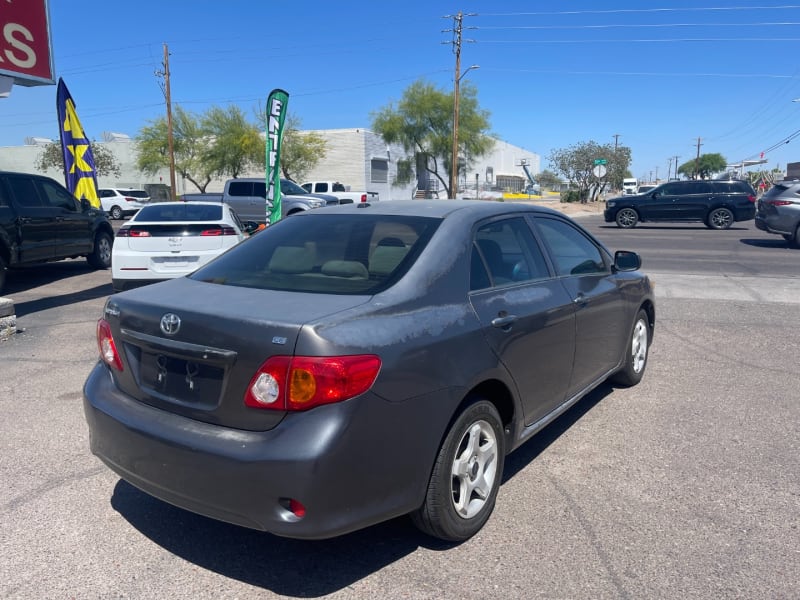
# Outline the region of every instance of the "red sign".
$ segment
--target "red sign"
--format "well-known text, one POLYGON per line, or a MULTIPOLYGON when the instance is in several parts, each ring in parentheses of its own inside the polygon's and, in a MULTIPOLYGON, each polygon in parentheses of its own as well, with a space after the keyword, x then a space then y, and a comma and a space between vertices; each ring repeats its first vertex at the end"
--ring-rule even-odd
POLYGON ((13 77, 17 84, 28 86, 54 83, 53 65, 47 0, 0 0, 0 75, 13 77))

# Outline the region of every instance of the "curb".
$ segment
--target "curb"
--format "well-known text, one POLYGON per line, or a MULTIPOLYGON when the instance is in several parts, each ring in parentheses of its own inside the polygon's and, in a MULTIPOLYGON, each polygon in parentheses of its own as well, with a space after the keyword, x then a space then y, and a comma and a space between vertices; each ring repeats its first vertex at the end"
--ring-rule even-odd
POLYGON ((9 338, 16 333, 16 318, 14 304, 12 299, 0 297, 0 341, 3 341, 9 338))

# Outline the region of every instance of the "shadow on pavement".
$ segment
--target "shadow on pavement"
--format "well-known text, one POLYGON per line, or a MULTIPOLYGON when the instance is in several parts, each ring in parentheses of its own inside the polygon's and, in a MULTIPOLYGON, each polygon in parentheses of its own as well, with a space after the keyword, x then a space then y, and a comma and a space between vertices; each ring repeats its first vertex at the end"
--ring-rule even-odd
POLYGON ((54 308, 61 307, 76 303, 108 296, 113 294, 112 284, 109 283, 76 292, 54 296, 43 297, 35 300, 19 302, 15 302, 15 311, 18 318, 38 312, 54 308))
POLYGON ((743 244, 755 247, 764 248, 788 249, 792 250, 796 249, 791 244, 780 237, 774 237, 776 238, 764 239, 742 239, 739 241, 743 244))
MULTIPOLYGON (((346 535, 328 540, 312 541, 288 539, 210 519, 173 506, 147 495, 121 479, 116 485, 111 500, 112 507, 136 529, 164 549, 203 568, 281 595, 303 598, 315 598, 336 592, 404 557, 422 547, 436 551, 448 550, 455 545, 433 539, 416 530, 408 517, 401 517, 346 535)), ((603 384, 507 458, 503 483, 511 479, 614 389, 610 384, 603 384)))

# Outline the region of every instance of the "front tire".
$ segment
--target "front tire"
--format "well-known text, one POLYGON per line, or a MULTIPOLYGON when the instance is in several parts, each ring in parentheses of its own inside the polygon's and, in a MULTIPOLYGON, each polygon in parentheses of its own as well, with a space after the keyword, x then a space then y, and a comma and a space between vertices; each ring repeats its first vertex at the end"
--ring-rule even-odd
POLYGON ((477 533, 489 518, 494 508, 503 470, 505 451, 505 440, 503 434, 503 426, 495 406, 486 400, 476 400, 458 416, 448 432, 439 450, 429 483, 424 503, 418 510, 411 514, 412 521, 423 532, 439 539, 452 542, 463 542, 477 533))
POLYGON ((110 236, 104 232, 98 232, 95 237, 93 252, 87 256, 87 261, 90 266, 96 269, 106 269, 111 266, 112 240, 110 236))
POLYGON ((617 213, 615 219, 617 226, 621 228, 631 228, 635 227, 639 220, 638 213, 633 208, 622 208, 617 213))
POLYGON ((122 209, 118 206, 113 206, 109 212, 110 216, 113 220, 120 220, 124 217, 122 209))
POLYGON ((708 214, 707 224, 709 228, 718 230, 729 229, 734 221, 734 215, 729 209, 721 207, 713 210, 708 214))
POLYGON ((640 309, 634 322, 626 350, 625 362, 621 370, 614 374, 611 379, 615 383, 625 386, 633 386, 640 382, 644 374, 647 362, 650 339, 649 319, 645 310, 640 309))

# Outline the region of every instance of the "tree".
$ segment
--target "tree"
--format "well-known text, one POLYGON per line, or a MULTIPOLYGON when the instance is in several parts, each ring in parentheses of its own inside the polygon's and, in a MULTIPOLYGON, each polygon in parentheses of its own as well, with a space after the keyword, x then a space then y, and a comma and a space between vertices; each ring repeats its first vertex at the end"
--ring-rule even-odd
MULTIPOLYGON (((104 145, 99 144, 92 141, 90 145, 91 150, 94 161, 96 174, 100 176, 112 176, 119 177, 121 174, 121 168, 120 164, 110 149, 104 145)), ((36 159, 35 167, 42 171, 46 171, 51 168, 64 172, 64 164, 62 148, 60 142, 53 142, 43 147, 36 159)))
MULTIPOLYGON (((176 172, 196 186, 203 193, 213 177, 214 169, 204 158, 208 147, 208 140, 200 118, 176 105, 173 115, 173 146, 176 172)), ((151 121, 137 135, 138 149, 137 165, 140 170, 151 175, 164 168, 169 168, 168 129, 165 116, 151 121)))
MULTIPOLYGON (((436 89, 433 85, 420 80, 407 87, 396 108, 392 103, 373 114, 372 128, 388 144, 398 143, 408 153, 414 155, 416 162, 416 171, 423 170, 430 176, 437 179, 450 197, 455 190, 449 190, 452 155, 454 96, 436 89)), ((459 97, 459 153, 467 158, 458 168, 468 169, 467 160, 481 157, 492 149, 494 141, 489 134, 489 113, 478 106, 476 88, 466 83, 461 86, 459 97)), ((407 161, 398 166, 397 184, 409 183, 414 173, 411 163, 407 161)))
POLYGON ((536 177, 536 179, 543 189, 546 188, 553 190, 559 186, 562 180, 553 172, 549 170, 545 169, 539 173, 536 177))
POLYGON ((631 156, 630 148, 623 146, 614 147, 609 144, 601 145, 593 141, 576 144, 564 149, 554 149, 547 158, 557 174, 561 175, 571 184, 576 186, 582 203, 586 203, 589 199, 594 200, 609 182, 621 181, 628 172, 631 156), (599 179, 594 175, 595 160, 606 160, 606 175, 599 179))
POLYGON ((256 125, 248 122, 240 109, 234 105, 226 109, 215 107, 210 108, 201 118, 200 127, 207 142, 201 154, 205 169, 216 176, 236 178, 249 168, 265 162, 265 143, 256 125))
MULTIPOLYGON (((295 181, 299 181, 327 155, 327 141, 315 132, 300 132, 301 120, 291 113, 287 113, 282 135, 280 164, 281 172, 285 178, 295 181)), ((262 130, 266 130, 266 106, 259 105, 256 111, 262 130)), ((263 140, 258 164, 266 171, 265 146, 263 140)))
POLYGON ((726 159, 720 153, 701 154, 698 159, 693 159, 684 163, 678 168, 677 172, 691 179, 706 179, 715 173, 725 170, 727 163, 726 159))

